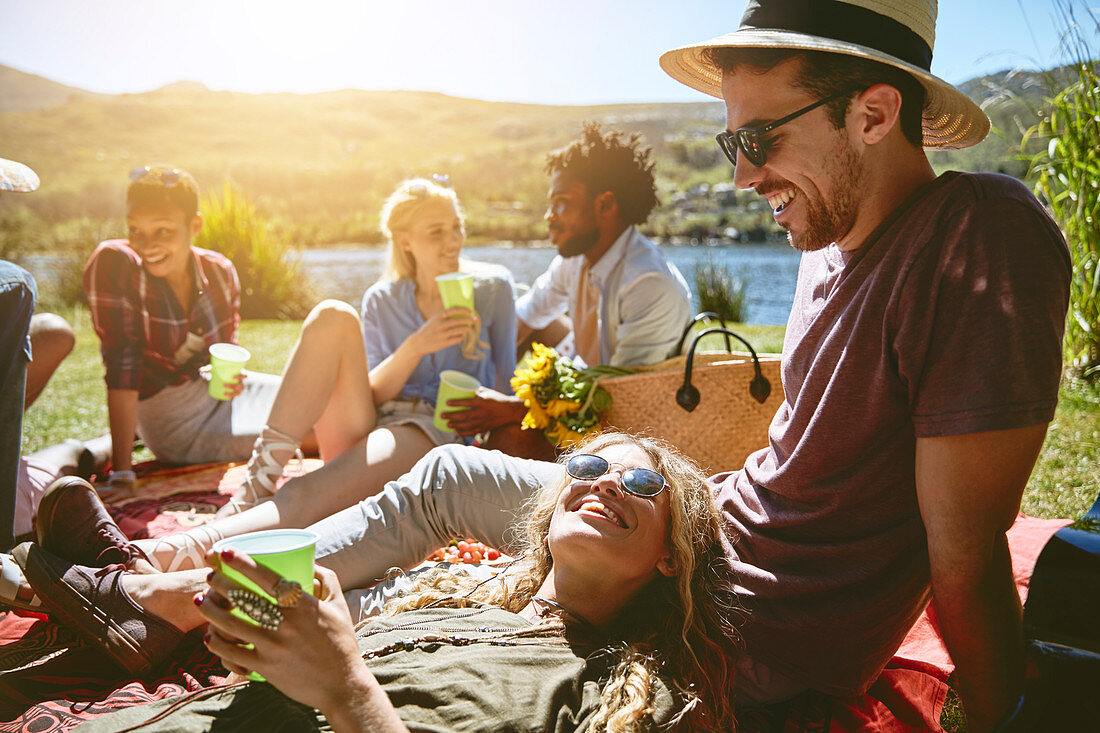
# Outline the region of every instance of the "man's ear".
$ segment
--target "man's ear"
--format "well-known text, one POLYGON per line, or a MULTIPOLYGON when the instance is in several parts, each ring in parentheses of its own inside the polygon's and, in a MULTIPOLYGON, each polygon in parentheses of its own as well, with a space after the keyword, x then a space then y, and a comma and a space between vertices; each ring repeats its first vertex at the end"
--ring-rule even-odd
POLYGON ((201 232, 203 225, 203 218, 201 212, 196 212, 190 222, 190 238, 193 240, 201 232))
POLYGON ((594 207, 597 217, 601 219, 614 218, 618 218, 618 204, 615 195, 612 191, 604 191, 596 196, 594 200, 594 207))
POLYGON ((855 131, 866 145, 875 144, 884 139, 894 127, 899 125, 902 102, 901 93, 891 85, 880 83, 870 87, 855 98, 850 113, 855 115, 855 131))

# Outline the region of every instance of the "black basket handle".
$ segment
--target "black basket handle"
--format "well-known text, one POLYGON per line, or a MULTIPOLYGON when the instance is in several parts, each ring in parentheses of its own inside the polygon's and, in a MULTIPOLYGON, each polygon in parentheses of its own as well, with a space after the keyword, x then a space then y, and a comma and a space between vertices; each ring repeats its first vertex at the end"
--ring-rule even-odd
MULTIPOLYGON (((676 356, 682 353, 683 347, 688 335, 692 330, 696 324, 705 319, 712 319, 719 322, 722 328, 726 328, 726 321, 713 312, 703 312, 694 316, 692 320, 684 329, 674 351, 671 353, 676 356)), ((726 350, 732 352, 732 341, 731 343, 729 332, 726 332, 725 338, 726 350)))
POLYGON ((679 406, 686 411, 691 412, 697 407, 700 401, 700 395, 698 390, 691 382, 691 375, 694 355, 699 342, 702 338, 711 334, 720 332, 725 334, 728 342, 729 337, 735 338, 742 342, 748 349, 753 359, 755 374, 749 385, 750 395, 759 403, 764 404, 771 392, 771 385, 769 380, 763 375, 757 354, 749 342, 734 332, 724 328, 707 328, 696 335, 692 342, 691 348, 687 355, 685 370, 684 382, 676 394, 676 401, 679 406))

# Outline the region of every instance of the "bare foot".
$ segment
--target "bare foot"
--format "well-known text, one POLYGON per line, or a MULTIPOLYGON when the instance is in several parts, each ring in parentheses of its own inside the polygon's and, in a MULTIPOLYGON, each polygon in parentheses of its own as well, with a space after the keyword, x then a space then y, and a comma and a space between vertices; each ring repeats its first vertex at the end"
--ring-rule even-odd
POLYGON ((122 586, 131 599, 145 611, 171 624, 183 632, 189 631, 205 623, 205 619, 199 613, 192 600, 195 595, 207 589, 206 578, 209 571, 204 568, 173 573, 139 574, 124 574, 122 578, 122 586))

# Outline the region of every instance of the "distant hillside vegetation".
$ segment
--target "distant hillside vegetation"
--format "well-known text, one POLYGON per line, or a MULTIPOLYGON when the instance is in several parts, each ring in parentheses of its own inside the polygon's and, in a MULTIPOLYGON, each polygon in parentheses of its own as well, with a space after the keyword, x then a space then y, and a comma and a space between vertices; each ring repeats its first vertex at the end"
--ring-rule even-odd
MULTIPOLYGON (((770 214, 756 195, 731 190, 731 169, 714 142, 714 134, 725 125, 721 102, 560 106, 488 102, 423 92, 378 92, 350 90, 312 94, 249 94, 210 90, 195 82, 182 82, 143 94, 95 95, 0 66, 0 98, 8 107, 0 116, 0 135, 7 157, 17 157, 39 171, 43 184, 35 195, 0 201, 0 249, 84 249, 100 236, 119 232, 128 170, 139 165, 166 161, 191 171, 207 191, 230 179, 301 246, 378 241, 377 213, 382 201, 398 180, 412 175, 449 174, 467 209, 471 240, 527 240, 545 238, 542 220, 547 182, 543 169, 545 153, 570 141, 588 118, 641 135, 654 148, 662 205, 651 218, 647 229, 656 236, 765 236, 777 230, 770 214)), ((936 169, 1002 171, 1021 177, 1027 169, 1016 157, 1022 130, 1034 123, 1034 111, 1050 93, 1046 74, 1005 72, 968 81, 961 88, 986 107, 999 132, 972 149, 931 154, 936 169)))
POLYGON ((74 98, 85 98, 101 96, 96 93, 58 83, 45 78, 9 67, 0 65, 0 114, 14 111, 43 109, 63 104, 74 98))

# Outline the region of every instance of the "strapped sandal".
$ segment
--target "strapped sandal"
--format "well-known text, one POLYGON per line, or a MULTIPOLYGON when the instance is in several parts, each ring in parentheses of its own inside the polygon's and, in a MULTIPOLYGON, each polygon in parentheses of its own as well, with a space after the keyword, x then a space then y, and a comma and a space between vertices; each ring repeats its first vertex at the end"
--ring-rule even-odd
POLYGON ((301 466, 305 461, 298 444, 284 434, 271 428, 264 428, 276 435, 275 440, 265 441, 262 434, 255 442, 252 455, 248 463, 248 476, 242 485, 242 490, 216 513, 216 518, 239 513, 270 499, 276 491, 276 483, 283 475, 285 464, 280 462, 272 455, 272 451, 282 451, 293 453, 292 457, 297 458, 301 466))
POLYGON ((0 608, 13 609, 43 614, 48 613, 42 602, 26 579, 22 569, 15 561, 11 555, 6 553, 0 553, 0 608))
POLYGON ((159 538, 138 541, 150 564, 159 572, 169 572, 204 567, 206 554, 214 543, 223 536, 215 529, 203 525, 184 532, 159 538), (159 555, 171 553, 171 559, 165 564, 160 561, 159 555), (200 531, 207 536, 203 540, 196 536, 200 531))

